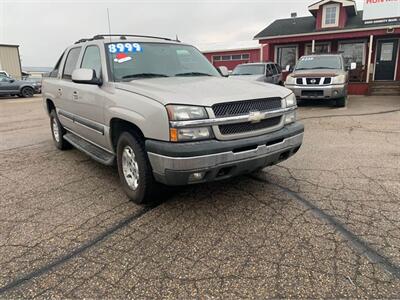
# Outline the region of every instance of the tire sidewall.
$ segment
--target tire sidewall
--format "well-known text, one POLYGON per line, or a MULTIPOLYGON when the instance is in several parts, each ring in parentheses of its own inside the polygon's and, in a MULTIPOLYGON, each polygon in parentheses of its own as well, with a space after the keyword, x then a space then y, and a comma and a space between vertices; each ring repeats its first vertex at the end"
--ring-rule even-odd
POLYGON ((143 148, 139 142, 138 138, 127 132, 123 132, 120 136, 118 140, 117 149, 117 161, 118 171, 121 183, 124 191, 132 201, 138 204, 142 204, 145 203, 145 199, 147 192, 147 179, 149 178, 151 170, 149 170, 147 162, 147 158, 143 148), (125 179, 122 167, 122 154, 126 146, 130 146, 133 151, 135 155, 139 170, 139 174, 138 187, 136 190, 131 189, 125 179))
POLYGON ((58 149, 63 149, 63 143, 62 145, 63 139, 64 131, 59 121, 55 110, 52 110, 50 114, 50 125, 52 137, 55 144, 58 149), (53 120, 57 120, 56 121, 58 127, 59 137, 59 141, 56 140, 54 136, 53 125, 53 120))
POLYGON ((26 98, 31 97, 35 96, 34 95, 34 91, 33 88, 29 87, 24 87, 21 89, 21 93, 22 97, 26 98), (28 90, 31 92, 27 94, 24 93, 24 91, 28 90))

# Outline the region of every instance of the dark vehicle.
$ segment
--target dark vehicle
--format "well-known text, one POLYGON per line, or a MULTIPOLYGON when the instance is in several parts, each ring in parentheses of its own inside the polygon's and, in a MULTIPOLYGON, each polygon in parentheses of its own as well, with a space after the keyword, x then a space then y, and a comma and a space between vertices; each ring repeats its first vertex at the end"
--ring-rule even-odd
POLYGON ((36 94, 41 94, 41 82, 36 82, 24 80, 18 80, 8 77, 0 76, 0 94, 1 96, 5 95, 14 96, 24 97, 25 98, 32 97, 36 94))
POLYGON ((281 67, 276 64, 271 62, 265 63, 257 63, 241 64, 236 67, 233 71, 230 77, 232 78, 245 80, 252 81, 259 81, 279 85, 283 85, 282 72, 281 67))

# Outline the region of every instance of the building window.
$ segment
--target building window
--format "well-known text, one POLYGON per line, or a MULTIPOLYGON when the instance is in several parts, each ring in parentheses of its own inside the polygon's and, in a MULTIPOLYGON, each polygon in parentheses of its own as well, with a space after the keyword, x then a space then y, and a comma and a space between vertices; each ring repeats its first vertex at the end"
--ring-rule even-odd
POLYGON ((351 63, 357 63, 357 68, 362 67, 365 65, 366 47, 366 43, 364 42, 341 42, 338 49, 340 53, 342 53, 345 62, 345 66, 350 67, 351 63))
POLYGON ((339 24, 339 13, 340 5, 338 4, 332 4, 330 5, 325 5, 323 8, 323 14, 322 23, 322 27, 337 27, 339 24))
POLYGON ((213 56, 213 61, 221 61, 221 56, 213 56))
MULTIPOLYGON (((330 43, 316 43, 315 46, 315 54, 326 54, 331 52, 331 47, 330 43)), ((312 44, 307 44, 305 50, 305 55, 309 55, 313 54, 312 51, 312 44)))
POLYGON ((278 65, 282 67, 282 69, 287 69, 285 68, 289 65, 291 67, 292 67, 296 65, 298 55, 297 54, 298 51, 297 46, 278 46, 276 49, 276 61, 278 65))
POLYGON ((249 60, 250 56, 249 54, 237 54, 233 55, 229 55, 217 56, 213 56, 213 61, 230 61, 245 60, 249 60))

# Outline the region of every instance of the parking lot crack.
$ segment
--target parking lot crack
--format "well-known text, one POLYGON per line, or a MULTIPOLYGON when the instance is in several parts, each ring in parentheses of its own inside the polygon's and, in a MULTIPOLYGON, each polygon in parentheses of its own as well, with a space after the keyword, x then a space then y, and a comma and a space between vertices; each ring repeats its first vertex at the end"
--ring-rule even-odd
POLYGON ((376 264, 396 278, 400 280, 400 267, 392 263, 389 259, 382 255, 376 250, 369 246, 368 243, 349 230, 345 225, 335 218, 328 214, 297 193, 279 184, 271 182, 265 178, 261 178, 254 175, 249 177, 254 180, 262 182, 275 186, 281 190, 301 204, 316 217, 325 223, 333 226, 338 233, 342 236, 357 253, 367 258, 374 264, 376 264))

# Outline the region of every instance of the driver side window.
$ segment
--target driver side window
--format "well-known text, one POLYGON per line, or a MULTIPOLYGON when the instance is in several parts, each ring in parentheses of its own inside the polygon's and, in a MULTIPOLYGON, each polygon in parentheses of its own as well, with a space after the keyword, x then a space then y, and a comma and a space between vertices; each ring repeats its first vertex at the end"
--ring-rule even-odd
POLYGON ((96 46, 88 46, 85 50, 81 65, 81 68, 90 69, 94 70, 97 78, 100 78, 101 74, 101 62, 100 49, 96 46))

